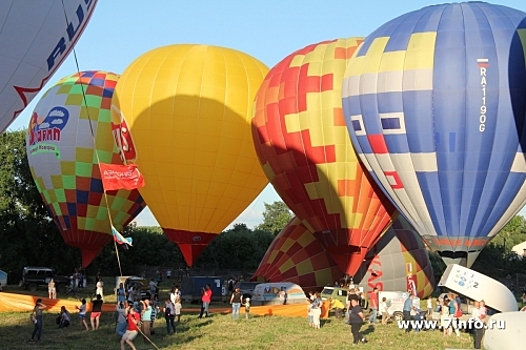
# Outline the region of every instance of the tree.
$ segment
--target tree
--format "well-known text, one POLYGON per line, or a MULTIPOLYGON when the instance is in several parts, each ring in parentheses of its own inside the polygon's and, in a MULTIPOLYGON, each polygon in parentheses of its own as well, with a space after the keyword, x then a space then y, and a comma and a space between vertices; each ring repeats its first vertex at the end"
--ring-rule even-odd
POLYGON ((263 222, 255 228, 259 230, 270 232, 276 235, 283 229, 292 218, 293 214, 283 201, 276 201, 271 204, 264 203, 265 207, 265 210, 263 214, 263 222))
POLYGON ((28 265, 40 265, 52 267, 62 273, 65 268, 72 268, 80 264, 80 253, 77 249, 69 247, 65 244, 46 208, 34 183, 29 167, 26 154, 26 131, 22 131, 6 132, 0 135, 0 195, 0 266, 9 273, 10 282, 16 282, 20 279, 23 266, 28 265))

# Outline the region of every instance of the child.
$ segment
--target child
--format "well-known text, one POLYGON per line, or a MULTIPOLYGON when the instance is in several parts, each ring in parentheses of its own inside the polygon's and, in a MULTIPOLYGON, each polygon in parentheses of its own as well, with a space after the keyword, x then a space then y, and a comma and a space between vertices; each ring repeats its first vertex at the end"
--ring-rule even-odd
POLYGON ((174 308, 175 316, 177 320, 176 322, 180 323, 181 311, 182 306, 181 304, 179 300, 180 299, 176 299, 176 303, 174 304, 174 308))
POLYGON ((241 304, 245 306, 245 315, 247 321, 249 319, 250 307, 250 298, 246 297, 244 305, 243 303, 241 304))
POLYGON ((381 302, 380 305, 380 311, 382 314, 382 324, 385 325, 387 324, 390 318, 389 311, 388 313, 388 308, 389 308, 386 301, 387 300, 386 297, 383 297, 381 302))
POLYGON ((86 320, 86 300, 82 298, 81 303, 82 303, 80 307, 76 306, 76 309, 79 310, 79 313, 80 327, 82 331, 82 325, 84 324, 86 330, 89 330, 86 320))

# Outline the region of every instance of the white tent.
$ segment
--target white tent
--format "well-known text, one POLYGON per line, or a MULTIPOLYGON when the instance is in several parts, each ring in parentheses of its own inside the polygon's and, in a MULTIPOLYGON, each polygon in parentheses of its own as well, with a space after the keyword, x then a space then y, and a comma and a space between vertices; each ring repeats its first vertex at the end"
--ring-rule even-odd
POLYGON ((516 253, 518 256, 522 257, 526 257, 526 242, 523 242, 519 244, 513 247, 512 246, 512 251, 516 253))

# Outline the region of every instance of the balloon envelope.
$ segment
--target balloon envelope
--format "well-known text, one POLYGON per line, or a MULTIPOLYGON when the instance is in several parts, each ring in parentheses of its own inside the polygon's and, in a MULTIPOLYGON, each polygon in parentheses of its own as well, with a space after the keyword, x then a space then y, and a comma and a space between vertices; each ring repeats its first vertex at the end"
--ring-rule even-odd
POLYGON ((526 166, 523 145, 525 139, 526 68, 524 55, 526 42, 526 14, 507 7, 478 2, 431 6, 406 14, 387 23, 368 36, 347 67, 343 87, 343 102, 346 122, 354 145, 361 158, 392 201, 432 248, 440 251, 446 262, 459 262, 470 267, 480 251, 499 230, 524 206, 526 198, 525 180, 526 166))
POLYGON ((49 211, 52 215, 66 243, 81 249, 83 266, 87 266, 112 238, 110 221, 107 208, 109 205, 113 226, 119 231, 141 212, 145 204, 138 191, 121 190, 104 193, 99 166, 99 162, 106 163, 121 164, 119 153, 113 141, 111 125, 111 99, 119 76, 113 73, 98 71, 85 71, 64 78, 48 90, 37 104, 30 120, 27 138, 27 152, 30 169, 38 189, 49 211))
POLYGON ((257 153, 266 175, 286 204, 318 238, 322 242, 343 271, 353 275, 362 263, 364 255, 391 223, 391 216, 395 210, 361 165, 347 134, 341 103, 341 86, 346 63, 363 39, 350 38, 323 42, 305 47, 288 56, 271 69, 258 92, 255 113, 252 123, 252 131, 257 153))
MULTIPOLYGON (((369 291, 378 286, 379 290, 396 291, 406 291, 408 286, 421 298, 430 295, 433 291, 435 282, 432 268, 425 245, 419 236, 403 217, 399 217, 367 254, 362 264, 353 278, 354 282, 364 287, 369 291)), ((295 217, 288 224, 276 237, 267 251, 252 279, 275 282, 286 281, 298 284, 305 289, 314 289, 340 282, 344 274, 333 260, 323 246, 307 228, 295 217)))
POLYGON ((97 4, 97 0, 72 0, 64 1, 56 0, 44 1, 22 0, 1 0, 0 5, 0 46, 2 50, 0 54, 0 133, 4 131, 41 89, 69 54, 85 28, 97 4))
POLYGON ((250 133, 250 117, 252 113, 252 101, 268 69, 260 62, 251 56, 235 50, 207 45, 171 45, 150 51, 138 58, 126 69, 117 85, 114 101, 116 124, 124 123, 130 127, 134 149, 128 157, 135 158, 147 185, 139 190, 170 240, 178 243, 188 265, 192 265, 197 257, 211 240, 225 228, 249 205, 268 183, 258 163, 250 133))

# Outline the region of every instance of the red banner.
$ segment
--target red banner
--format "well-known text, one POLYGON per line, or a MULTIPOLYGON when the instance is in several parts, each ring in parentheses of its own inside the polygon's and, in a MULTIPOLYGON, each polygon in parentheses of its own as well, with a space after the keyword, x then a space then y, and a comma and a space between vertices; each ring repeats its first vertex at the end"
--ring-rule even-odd
POLYGON ((137 165, 133 164, 127 165, 118 165, 99 163, 102 180, 105 191, 124 189, 130 190, 142 187, 145 185, 143 176, 139 171, 137 165))

